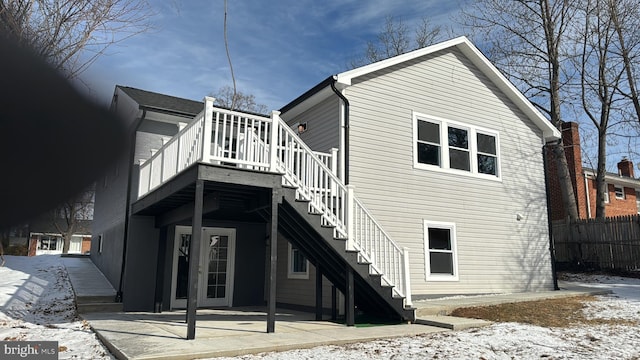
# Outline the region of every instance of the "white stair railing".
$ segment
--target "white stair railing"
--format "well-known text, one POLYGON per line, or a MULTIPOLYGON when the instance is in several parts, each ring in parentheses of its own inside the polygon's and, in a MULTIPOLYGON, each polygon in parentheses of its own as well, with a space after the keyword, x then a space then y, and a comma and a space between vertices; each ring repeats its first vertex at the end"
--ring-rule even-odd
POLYGON ((353 186, 346 186, 327 165, 328 159, 319 157, 311 150, 288 125, 275 114, 280 122, 277 152, 278 170, 284 173, 283 184, 297 187, 296 193, 299 198, 309 201, 310 212, 317 211, 322 214, 324 224, 335 226, 335 236, 347 238, 347 248, 359 251, 362 260, 370 263, 370 273, 379 274, 385 284, 392 286, 394 294, 405 298, 405 306, 412 306, 409 275, 408 249, 399 247, 383 229, 373 216, 355 196, 353 186))
POLYGON ((394 294, 405 298, 405 305, 411 306, 411 294, 409 276, 408 249, 399 247, 383 229, 373 216, 355 196, 353 186, 346 186, 337 175, 337 150, 333 149, 330 155, 312 151, 300 138, 279 116, 279 112, 273 111, 271 118, 213 107, 213 98, 205 98, 205 109, 196 118, 140 166, 139 198, 153 190, 197 161, 215 164, 230 165, 253 170, 283 173, 283 184, 295 187, 298 199, 309 201, 309 211, 322 215, 323 225, 334 226, 334 237, 347 239, 347 249, 358 251, 361 260, 370 263, 370 273, 380 275, 384 284, 392 286, 394 294))

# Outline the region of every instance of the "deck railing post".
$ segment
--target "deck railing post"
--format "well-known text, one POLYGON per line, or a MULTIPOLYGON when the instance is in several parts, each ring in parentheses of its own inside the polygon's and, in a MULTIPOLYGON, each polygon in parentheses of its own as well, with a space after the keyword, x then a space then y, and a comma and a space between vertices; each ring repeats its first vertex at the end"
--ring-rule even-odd
POLYGON ((347 185, 346 212, 346 217, 347 237, 346 246, 347 250, 354 250, 355 248, 354 244, 355 240, 354 238, 355 234, 354 223, 355 222, 354 211, 355 204, 354 195, 355 185, 347 185))
POLYGON ((206 96, 203 100, 205 104, 203 124, 202 152, 201 161, 206 163, 210 162, 211 154, 212 132, 212 127, 213 109, 215 98, 206 96))
POLYGON ((330 163, 331 170, 334 175, 338 176, 338 148, 332 148, 330 149, 331 159, 331 165, 330 163))
POLYGON ((269 168, 271 172, 277 172, 277 162, 278 156, 277 152, 279 140, 279 135, 280 131, 279 127, 280 123, 280 112, 273 109, 271 117, 272 122, 270 144, 269 143, 270 149, 270 166, 269 168))
POLYGON ((403 247, 403 279, 404 283, 405 307, 412 307, 411 289, 410 280, 409 257, 409 250, 407 247, 403 247))

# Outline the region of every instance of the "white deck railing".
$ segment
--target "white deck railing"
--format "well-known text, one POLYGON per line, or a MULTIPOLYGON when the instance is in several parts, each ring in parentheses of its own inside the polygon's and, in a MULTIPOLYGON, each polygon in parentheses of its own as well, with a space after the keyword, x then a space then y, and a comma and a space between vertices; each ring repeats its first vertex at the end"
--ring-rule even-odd
POLYGON ((409 274, 408 250, 397 245, 382 228, 372 215, 355 196, 353 186, 346 186, 338 176, 338 166, 337 149, 328 154, 312 151, 280 117, 277 111, 272 112, 271 118, 213 107, 213 99, 206 97, 205 109, 189 124, 140 165, 139 199, 196 162, 234 166, 259 171, 283 173, 283 185, 296 187, 296 197, 309 201, 309 211, 322 214, 323 225, 334 226, 334 236, 347 239, 347 248, 359 251, 361 260, 370 263, 370 272, 382 275, 383 283, 394 287, 395 295, 405 297, 405 305, 411 306, 409 274))

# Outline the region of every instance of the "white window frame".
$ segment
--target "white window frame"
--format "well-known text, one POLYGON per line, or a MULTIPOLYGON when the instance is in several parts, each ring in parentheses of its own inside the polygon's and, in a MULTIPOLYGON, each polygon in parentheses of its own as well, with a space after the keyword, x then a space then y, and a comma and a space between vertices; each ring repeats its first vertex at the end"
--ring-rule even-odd
POLYGON ((624 186, 614 185, 614 190, 615 198, 619 200, 625 200, 626 197, 625 194, 624 186), (622 194, 622 196, 618 196, 618 189, 620 189, 622 194))
POLYGON ((415 169, 428 170, 473 177, 496 181, 502 181, 500 143, 500 139, 499 132, 489 129, 470 125, 460 122, 441 118, 415 112, 412 112, 413 130, 412 148, 413 150, 413 166, 415 169), (418 121, 430 122, 439 125, 440 137, 440 166, 427 164, 418 162, 418 152, 417 148, 418 138, 418 121), (450 168, 448 136, 448 129, 450 126, 456 128, 463 129, 468 131, 468 139, 470 162, 470 171, 455 169, 450 168), (477 134, 481 134, 495 137, 496 155, 496 175, 482 173, 478 172, 478 165, 477 134))
MULTIPOLYGON (((604 203, 608 203, 610 202, 609 193, 609 183, 605 184, 604 201, 604 203)), ((594 179, 594 183, 595 185, 595 181, 594 179)))
POLYGON ((636 199, 637 213, 640 214, 640 189, 635 189, 636 199))
POLYGON ((288 260, 287 275, 288 279, 305 279, 303 280, 309 279, 309 263, 305 257, 306 267, 306 272, 294 272, 293 266, 294 266, 293 260, 294 258, 293 254, 294 250, 299 251, 299 249, 295 248, 288 242, 288 260))
MULTIPOLYGON (((438 281, 443 282, 448 281, 450 282, 455 281, 459 281, 458 256, 457 245, 456 224, 451 222, 440 222, 424 220, 424 244, 425 266, 425 277, 426 281, 438 281), (431 274, 430 257, 431 250, 429 247, 429 228, 448 229, 450 230, 450 237, 453 266, 454 275, 444 274, 431 274)), ((439 252, 446 252, 444 251, 436 251, 439 252)))

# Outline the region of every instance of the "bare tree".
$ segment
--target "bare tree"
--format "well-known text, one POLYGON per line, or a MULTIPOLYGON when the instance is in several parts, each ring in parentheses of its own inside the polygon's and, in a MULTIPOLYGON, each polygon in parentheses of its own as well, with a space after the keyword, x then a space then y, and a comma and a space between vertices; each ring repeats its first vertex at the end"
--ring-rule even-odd
POLYGON ((222 87, 210 95, 215 98, 214 104, 223 107, 234 110, 245 111, 260 114, 266 114, 268 110, 267 105, 256 103, 255 96, 251 94, 246 94, 240 91, 236 91, 233 87, 227 85, 222 87))
POLYGON ((353 68, 389 58, 395 56, 420 48, 431 45, 439 40, 442 34, 442 27, 432 24, 427 17, 422 18, 420 23, 414 30, 413 37, 408 25, 401 19, 397 19, 392 16, 386 16, 384 25, 374 41, 368 41, 363 55, 351 61, 350 67, 353 68))
POLYGON ((21 45, 32 48, 38 54, 45 59, 57 70, 63 73, 69 78, 73 78, 89 67, 110 46, 127 38, 145 31, 149 28, 148 20, 151 14, 146 0, 0 0, 0 34, 11 38, 21 45))
MULTIPOLYGON (((563 120, 561 114, 563 100, 568 96, 563 93, 563 87, 574 77, 571 69, 565 66, 571 57, 566 52, 566 37, 576 12, 570 0, 476 0, 462 11, 461 23, 469 27, 480 37, 479 42, 484 43, 489 52, 489 56, 496 65, 532 102, 540 110, 547 115, 555 126, 560 129, 563 120)), ((563 204, 569 218, 578 219, 577 204, 562 141, 560 139, 552 148, 558 171, 563 204)))
POLYGON ((90 229, 88 227, 88 221, 93 220, 94 198, 95 191, 92 188, 81 192, 75 196, 61 204, 56 208, 50 212, 50 219, 52 224, 61 235, 63 239, 63 246, 62 253, 66 254, 69 252, 71 240, 73 235, 79 232, 88 232, 90 229))
POLYGON ((579 96, 584 113, 594 126, 598 135, 596 182, 596 218, 606 217, 605 204, 605 194, 608 190, 605 179, 607 152, 607 141, 612 127, 624 123, 630 108, 635 109, 635 114, 640 115, 639 101, 636 94, 633 67, 638 61, 637 55, 640 50, 640 42, 636 39, 640 26, 637 20, 640 13, 637 1, 626 0, 601 2, 596 0, 584 0, 580 5, 580 17, 582 21, 575 31, 577 52, 576 63, 580 76, 579 87, 579 96))

